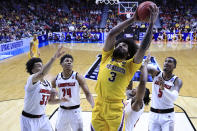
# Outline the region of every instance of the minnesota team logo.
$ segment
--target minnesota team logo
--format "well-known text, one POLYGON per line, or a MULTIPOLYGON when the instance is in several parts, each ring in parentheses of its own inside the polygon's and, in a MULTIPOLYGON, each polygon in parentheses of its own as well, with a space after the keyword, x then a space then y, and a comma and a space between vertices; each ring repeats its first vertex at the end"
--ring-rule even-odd
MULTIPOLYGON (((99 71, 100 64, 102 56, 100 53, 99 55, 98 55, 96 60, 93 64, 89 69, 85 75, 85 78, 95 80, 97 80, 97 78, 99 71)), ((155 59, 155 57, 151 57, 149 64, 155 67, 156 69, 157 67, 157 70, 161 71, 161 70, 158 64, 155 59)), ((142 73, 138 70, 133 77, 133 81, 139 81, 140 77, 140 73, 142 73)), ((148 82, 152 82, 152 78, 151 75, 148 75, 148 82)), ((146 58, 146 56, 144 56, 144 59, 143 62, 146 58)), ((124 66, 124 63, 123 64, 124 66)))

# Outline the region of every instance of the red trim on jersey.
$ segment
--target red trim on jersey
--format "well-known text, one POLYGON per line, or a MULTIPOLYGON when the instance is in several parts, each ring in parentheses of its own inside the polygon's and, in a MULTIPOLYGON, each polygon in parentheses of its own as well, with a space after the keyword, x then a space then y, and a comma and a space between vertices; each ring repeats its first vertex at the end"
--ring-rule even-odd
POLYGON ((50 91, 45 89, 41 89, 40 92, 41 93, 50 94, 50 91))
POLYGON ((73 86, 75 86, 75 82, 71 82, 73 83, 62 83, 58 84, 58 87, 65 87, 70 86, 68 87, 73 86))
MULTIPOLYGON (((162 84, 163 83, 159 81, 155 81, 155 84, 161 86, 162 86, 162 84)), ((164 87, 164 88, 171 89, 172 86, 170 86, 166 84, 163 85, 164 87)))

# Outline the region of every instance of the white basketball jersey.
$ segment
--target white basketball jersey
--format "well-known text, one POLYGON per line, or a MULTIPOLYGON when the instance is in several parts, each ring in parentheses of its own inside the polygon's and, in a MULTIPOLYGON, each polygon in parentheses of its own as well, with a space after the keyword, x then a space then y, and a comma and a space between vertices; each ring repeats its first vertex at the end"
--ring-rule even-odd
POLYGON ((51 87, 51 83, 50 83, 46 80, 44 80, 44 82, 39 81, 34 84, 32 83, 32 79, 33 75, 31 75, 28 79, 26 84, 25 86, 25 90, 24 107, 24 111, 31 114, 36 115, 40 115, 45 114, 45 111, 46 105, 50 96, 50 92, 52 88, 51 87))
POLYGON ((80 89, 78 81, 76 78, 77 76, 77 72, 73 72, 71 76, 67 79, 63 78, 62 72, 61 74, 60 72, 57 76, 56 81, 56 87, 58 87, 59 93, 59 97, 60 99, 64 97, 68 98, 70 100, 67 102, 61 102, 60 105, 63 106, 67 107, 71 106, 75 106, 80 104, 80 89))
POLYGON ((142 108, 143 109, 141 109, 137 112, 133 110, 132 111, 131 104, 131 99, 130 99, 126 101, 125 114, 125 131, 133 131, 134 128, 137 122, 142 114, 144 110, 144 103, 142 108))
POLYGON ((174 76, 170 79, 166 81, 163 79, 162 72, 161 72, 153 79, 152 90, 152 94, 151 107, 152 107, 156 109, 166 109, 173 108, 174 106, 174 101, 169 101, 163 94, 163 92, 166 90, 161 90, 159 89, 161 85, 161 81, 164 81, 164 88, 171 90, 174 90, 174 81, 176 80, 177 76, 174 76))

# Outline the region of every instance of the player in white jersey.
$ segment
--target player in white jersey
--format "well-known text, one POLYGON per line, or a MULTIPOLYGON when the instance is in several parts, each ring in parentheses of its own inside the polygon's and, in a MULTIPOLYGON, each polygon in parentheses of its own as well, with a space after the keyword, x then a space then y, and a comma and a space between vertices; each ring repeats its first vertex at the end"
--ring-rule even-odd
POLYGON ((145 61, 140 70, 141 70, 141 72, 139 84, 137 88, 133 88, 133 84, 131 80, 130 83, 128 87, 126 92, 127 98, 125 110, 125 130, 128 131, 133 131, 134 128, 136 124, 144 110, 144 104, 148 105, 150 100, 149 95, 150 94, 149 89, 146 88, 146 83, 148 74, 147 71, 147 66, 149 59, 150 61, 150 55, 145 61))
POLYGON ((51 85, 48 81, 44 79, 44 77, 48 72, 51 67, 52 63, 54 62, 57 57, 62 56, 60 55, 64 52, 61 52, 62 47, 59 47, 57 51, 51 59, 47 64, 43 66, 42 61, 40 58, 32 58, 26 63, 26 67, 27 71, 30 75, 25 86, 24 108, 22 112, 21 118, 21 131, 52 131, 52 129, 48 118, 45 114, 45 109, 48 102, 48 101, 52 103, 59 103, 62 101, 68 101, 65 99, 60 100, 58 99, 52 99, 54 98, 49 96, 55 93, 52 89, 51 85))
POLYGON ((148 67, 148 73, 150 73, 151 74, 153 78, 152 91, 152 95, 149 124, 149 131, 174 131, 174 115, 175 117, 174 108, 174 103, 178 96, 180 89, 182 86, 182 80, 173 74, 173 71, 176 67, 176 63, 177 65, 176 59, 172 57, 167 57, 165 60, 163 70, 162 72, 159 71, 154 68, 148 67))
POLYGON ((80 86, 84 92, 86 96, 86 98, 93 108, 94 104, 94 101, 92 96, 90 92, 83 76, 73 70, 73 58, 70 54, 66 54, 60 59, 60 63, 63 69, 63 71, 57 75, 57 76, 52 82, 53 88, 55 88, 57 87, 59 91, 59 98, 65 97, 69 99, 68 100, 67 102, 62 102, 60 103, 60 107, 58 110, 58 117, 56 123, 56 130, 59 131, 64 131, 68 129, 68 127, 71 127, 73 131, 82 131, 83 129, 83 123, 81 115, 80 102, 80 86))

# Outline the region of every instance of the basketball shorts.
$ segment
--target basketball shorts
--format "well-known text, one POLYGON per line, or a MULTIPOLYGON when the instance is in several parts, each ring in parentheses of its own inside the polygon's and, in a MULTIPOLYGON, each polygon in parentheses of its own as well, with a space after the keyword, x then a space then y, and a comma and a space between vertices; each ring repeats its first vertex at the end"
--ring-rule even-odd
POLYGON ((149 131, 174 131, 174 124, 175 116, 175 112, 167 113, 158 113, 150 112, 149 117, 149 131))
POLYGON ((51 124, 50 123, 49 118, 45 115, 44 115, 39 118, 32 118, 26 117, 22 115, 21 114, 20 123, 21 127, 21 131, 53 131, 52 128, 51 124))
POLYGON ((58 115, 56 123, 56 130, 59 131, 66 131, 70 130, 68 131, 72 130, 68 128, 72 128, 73 131, 77 131, 78 129, 82 129, 83 127, 83 122, 81 112, 81 108, 74 109, 70 110, 66 110, 66 109, 59 108, 58 111, 58 115))
POLYGON ((95 102, 95 107, 93 108, 92 115, 91 127, 91 131, 122 131, 124 127, 124 111, 123 113, 124 104, 121 102, 105 102, 98 99, 95 102))

